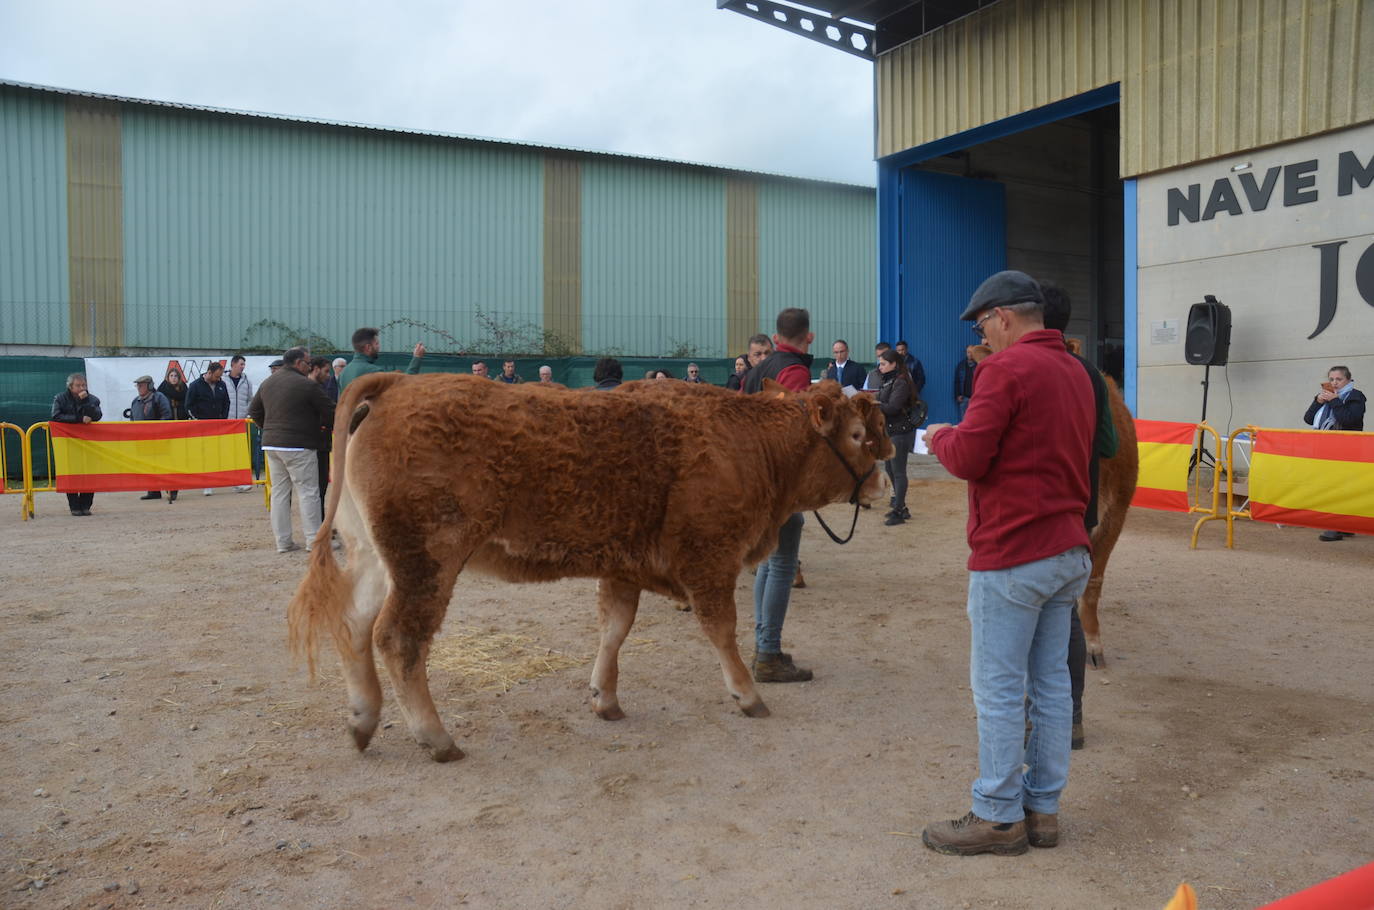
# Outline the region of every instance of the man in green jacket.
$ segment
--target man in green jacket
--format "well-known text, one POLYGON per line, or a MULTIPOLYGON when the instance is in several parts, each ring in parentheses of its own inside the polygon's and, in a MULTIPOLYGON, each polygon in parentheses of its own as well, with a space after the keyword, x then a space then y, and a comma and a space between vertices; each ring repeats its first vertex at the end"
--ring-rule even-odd
MULTIPOLYGON (((374 327, 364 327, 356 330, 352 337, 352 345, 356 353, 338 378, 340 396, 351 381, 365 374, 386 371, 375 364, 380 350, 379 329, 374 327)), ((412 358, 405 371, 409 374, 418 374, 426 349, 423 343, 416 343, 412 358)))

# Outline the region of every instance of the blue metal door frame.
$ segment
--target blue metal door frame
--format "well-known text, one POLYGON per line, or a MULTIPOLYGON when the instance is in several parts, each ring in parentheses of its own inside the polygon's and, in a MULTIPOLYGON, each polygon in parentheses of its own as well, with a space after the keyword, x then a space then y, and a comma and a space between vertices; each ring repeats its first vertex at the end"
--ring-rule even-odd
MULTIPOLYGON (((930 142, 878 160, 878 174, 879 340, 895 340, 908 333, 909 327, 903 324, 902 301, 902 268, 903 234, 908 227, 902 223, 901 188, 902 171, 932 158, 1120 102, 1120 86, 1114 83, 1049 105, 930 142)), ((1134 412, 1136 402, 1137 333, 1136 222, 1136 189, 1134 180, 1126 180, 1123 188, 1124 252, 1125 400, 1134 412)), ((930 376, 929 383, 944 382, 948 377, 930 376)))

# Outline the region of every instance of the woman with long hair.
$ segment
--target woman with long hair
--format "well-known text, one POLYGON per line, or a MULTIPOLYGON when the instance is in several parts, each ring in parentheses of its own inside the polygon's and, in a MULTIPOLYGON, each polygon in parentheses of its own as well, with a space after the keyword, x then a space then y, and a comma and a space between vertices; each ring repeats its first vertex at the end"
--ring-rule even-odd
POLYGON ((740 390, 743 378, 748 369, 748 361, 746 356, 742 355, 735 358, 733 372, 727 379, 725 387, 730 390, 736 391, 740 390))
POLYGON ((902 357, 890 348, 881 352, 877 366, 883 380, 877 392, 877 400, 885 418, 887 433, 897 452, 885 465, 893 490, 892 508, 886 515, 886 526, 903 524, 911 516, 905 502, 908 488, 907 459, 912 450, 918 421, 916 412, 920 401, 908 369, 902 357))
POLYGON ((166 372, 164 380, 156 390, 165 396, 171 405, 173 420, 187 420, 187 412, 185 406, 185 401, 188 387, 178 367, 172 365, 166 372))

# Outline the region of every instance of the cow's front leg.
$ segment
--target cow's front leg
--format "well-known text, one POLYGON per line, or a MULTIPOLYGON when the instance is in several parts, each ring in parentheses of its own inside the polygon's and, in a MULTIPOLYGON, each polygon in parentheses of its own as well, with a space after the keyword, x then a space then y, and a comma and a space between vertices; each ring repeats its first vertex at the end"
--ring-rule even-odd
POLYGON ((598 585, 598 619, 601 635, 600 645, 591 678, 592 708, 597 715, 606 720, 621 720, 626 716, 618 703, 618 654, 634 622, 641 592, 637 586, 620 580, 602 578, 598 585))
POLYGON ((749 717, 767 717, 770 713, 755 689, 753 678, 740 657, 736 637, 736 607, 732 585, 721 590, 708 593, 693 592, 692 605, 705 634, 717 651, 727 690, 738 703, 742 712, 749 717))

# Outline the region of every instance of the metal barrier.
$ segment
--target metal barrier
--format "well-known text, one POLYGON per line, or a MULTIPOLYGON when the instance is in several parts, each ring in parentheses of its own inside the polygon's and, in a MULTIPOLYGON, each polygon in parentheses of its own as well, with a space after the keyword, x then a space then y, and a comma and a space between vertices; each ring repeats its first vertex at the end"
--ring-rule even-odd
POLYGON ((1209 433, 1213 441, 1216 458, 1220 458, 1222 449, 1220 436, 1214 428, 1204 422, 1198 424, 1191 463, 1194 468, 1189 485, 1190 514, 1200 514, 1204 515, 1195 523, 1189 548, 1196 549, 1201 527, 1210 520, 1226 520, 1230 526, 1229 517, 1220 511, 1220 475, 1224 474, 1227 478, 1228 500, 1229 505, 1230 479, 1234 476, 1231 467, 1230 448, 1228 443, 1227 456, 1224 462, 1214 460, 1211 473, 1210 496, 1210 507, 1205 508, 1198 504, 1202 500, 1203 456, 1207 450, 1205 444, 1206 437, 1209 433))
POLYGON ((6 422, 0 422, 0 494, 15 493, 22 493, 27 486, 26 475, 23 471, 23 461, 22 450, 24 439, 24 429, 17 425, 6 422), (17 437, 20 447, 17 453, 20 459, 20 475, 18 487, 12 489, 9 478, 10 472, 4 434, 7 430, 13 431, 17 437))
POLYGON ((24 433, 23 457, 26 482, 22 508, 22 519, 27 520, 36 517, 34 492, 56 492, 56 469, 51 436, 48 421, 32 424, 24 433), (45 436, 48 471, 45 486, 39 486, 35 483, 32 460, 34 431, 41 428, 45 436))

